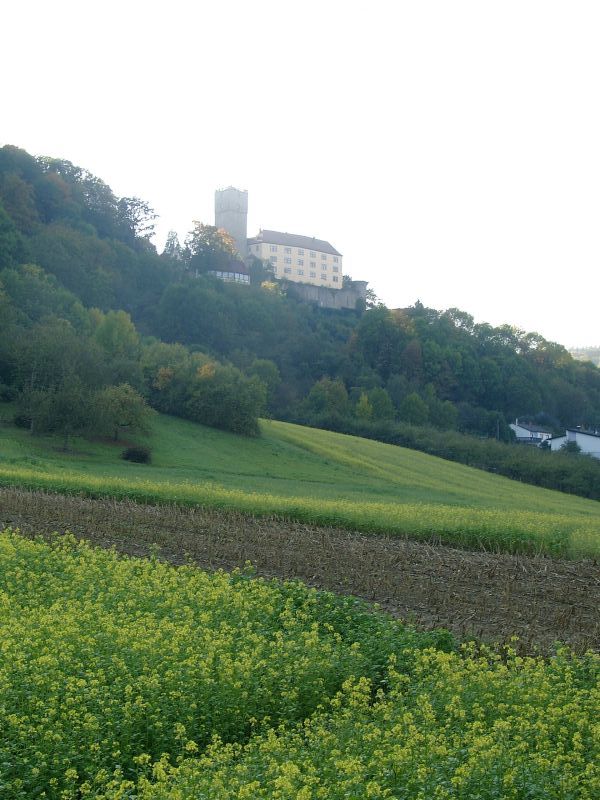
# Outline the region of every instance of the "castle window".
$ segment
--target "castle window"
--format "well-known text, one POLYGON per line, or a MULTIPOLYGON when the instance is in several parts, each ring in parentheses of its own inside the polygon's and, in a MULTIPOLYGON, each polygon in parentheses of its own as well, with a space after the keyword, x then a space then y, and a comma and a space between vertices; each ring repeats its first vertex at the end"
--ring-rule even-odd
POLYGON ((302 275, 303 277, 304 273, 304 270, 300 269, 298 269, 297 272, 298 275, 302 275))
POLYGON ((321 253, 321 260, 325 260, 327 259, 327 255, 325 253, 321 253))
POLYGON ((276 264, 277 262, 277 256, 271 256, 270 259, 269 259, 272 264, 276 264))
POLYGON ((339 267, 337 266, 333 266, 332 269, 334 273, 340 272, 339 271, 339 267))
POLYGON ((310 257, 316 257, 316 252, 312 251, 310 251, 310 257))
POLYGON ((316 262, 312 261, 310 263, 310 267, 312 268, 316 268, 316 262))
POLYGON ((277 252, 278 248, 277 245, 270 244, 270 251, 273 252, 277 252))
POLYGON ((292 251, 290 247, 286 247, 285 246, 284 251, 286 254, 291 254, 292 251))
POLYGON ((304 264, 304 260, 300 258, 299 258, 297 262, 299 266, 303 266, 304 264))
POLYGON ((321 274, 321 279, 323 280, 327 280, 327 275, 325 274, 321 274))
POLYGON ((333 259, 334 263, 338 263, 338 258, 337 256, 333 256, 333 259))
POLYGON ((310 272, 310 277, 312 278, 316 278, 316 273, 314 272, 310 272))
POLYGON ((291 274, 292 270, 290 267, 285 267, 284 269, 284 273, 289 274, 291 274))
POLYGON ((284 259, 284 263, 289 264, 293 263, 292 262, 292 259, 289 257, 285 257, 284 259))
POLYGON ((299 256, 304 256, 304 249, 302 249, 298 248, 298 252, 297 250, 299 256))
POLYGON ((337 275, 334 275, 333 278, 333 282, 339 282, 339 279, 337 275))

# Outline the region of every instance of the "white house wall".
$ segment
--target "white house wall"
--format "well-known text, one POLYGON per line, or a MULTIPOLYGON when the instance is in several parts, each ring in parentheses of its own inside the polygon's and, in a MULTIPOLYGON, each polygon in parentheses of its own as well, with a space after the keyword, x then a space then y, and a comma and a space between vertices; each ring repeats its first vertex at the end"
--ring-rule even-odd
POLYGON ((567 440, 567 436, 560 436, 550 440, 550 447, 552 451, 556 451, 560 450, 567 440))
POLYGON ((581 452, 587 454, 591 455, 597 458, 600 458, 600 437, 587 435, 583 433, 576 432, 575 440, 581 449, 581 452))
POLYGON ((569 430, 565 436, 557 437, 550 440, 550 446, 552 451, 558 451, 567 442, 575 442, 579 447, 582 453, 587 454, 600 459, 600 436, 595 436, 576 431, 569 430))

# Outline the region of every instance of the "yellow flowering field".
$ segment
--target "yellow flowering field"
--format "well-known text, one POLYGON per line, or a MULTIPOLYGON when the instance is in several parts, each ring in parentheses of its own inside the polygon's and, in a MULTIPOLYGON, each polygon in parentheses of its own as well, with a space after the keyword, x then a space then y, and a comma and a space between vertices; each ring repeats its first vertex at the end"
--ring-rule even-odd
POLYGON ((404 664, 416 646, 453 646, 448 634, 419 634, 369 610, 361 602, 309 589, 300 584, 251 579, 245 572, 208 574, 192 567, 174 567, 153 559, 123 558, 110 551, 97 550, 68 536, 49 543, 27 540, 7 530, 0 537, 0 799, 51 798, 62 800, 98 796, 117 773, 133 781, 147 761, 158 761, 165 752, 174 762, 180 753, 200 751, 216 734, 225 742, 242 742, 269 726, 304 720, 354 676, 367 675, 379 685, 387 658, 394 651, 404 664))
POLYGON ((215 741, 200 757, 186 758, 173 768, 165 759, 148 767, 148 775, 135 786, 117 779, 103 797, 118 800, 135 797, 141 800, 313 800, 362 800, 366 798, 393 798, 408 800, 596 800, 600 797, 600 659, 596 654, 577 659, 562 651, 550 660, 518 657, 514 652, 502 657, 468 648, 459 654, 428 650, 416 652, 410 676, 399 672, 390 657, 388 693, 378 692, 374 702, 371 682, 366 678, 350 679, 330 705, 301 724, 268 731, 244 746, 215 741))
POLYGON ((282 583, 254 578, 251 570, 209 574, 190 566, 174 567, 157 560, 128 558, 61 536, 50 542, 29 540, 5 530, 0 536, 0 798, 66 800, 362 800, 367 797, 412 800, 597 800, 600 796, 600 655, 591 653, 579 658, 560 648, 552 658, 522 657, 512 650, 497 652, 466 644, 460 649, 446 632, 420 633, 354 599, 313 590, 295 582, 282 583))

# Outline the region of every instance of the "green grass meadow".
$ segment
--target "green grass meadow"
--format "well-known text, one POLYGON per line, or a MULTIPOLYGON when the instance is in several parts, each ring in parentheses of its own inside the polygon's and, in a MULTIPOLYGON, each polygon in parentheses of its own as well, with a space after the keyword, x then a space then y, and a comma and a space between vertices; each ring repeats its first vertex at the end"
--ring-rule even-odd
POLYGON ((52 437, 34 437, 10 424, 11 406, 0 407, 0 484, 94 496, 111 496, 147 502, 192 504, 231 509, 259 515, 278 515, 317 524, 337 526, 370 532, 395 534, 465 546, 516 552, 545 552, 568 557, 597 556, 600 552, 600 503, 528 485, 414 451, 346 435, 274 421, 261 421, 261 437, 248 439, 174 418, 158 416, 145 443, 152 448, 152 465, 137 465, 119 459, 124 444, 74 439, 72 452, 61 453, 59 440, 52 437))

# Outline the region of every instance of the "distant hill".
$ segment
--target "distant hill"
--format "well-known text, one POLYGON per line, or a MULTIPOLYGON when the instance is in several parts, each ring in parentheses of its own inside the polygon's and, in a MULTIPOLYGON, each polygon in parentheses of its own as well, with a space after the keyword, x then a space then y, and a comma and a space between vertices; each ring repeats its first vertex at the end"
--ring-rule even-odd
POLYGON ((596 347, 572 348, 568 351, 575 359, 583 361, 590 361, 600 368, 600 346, 596 347))

